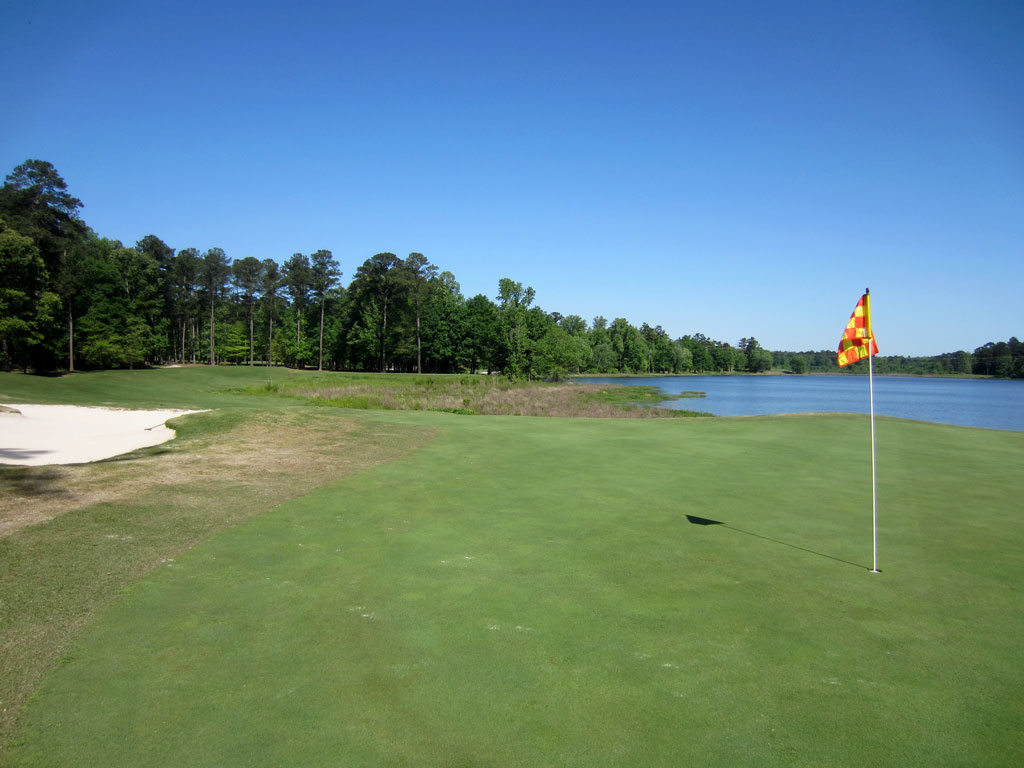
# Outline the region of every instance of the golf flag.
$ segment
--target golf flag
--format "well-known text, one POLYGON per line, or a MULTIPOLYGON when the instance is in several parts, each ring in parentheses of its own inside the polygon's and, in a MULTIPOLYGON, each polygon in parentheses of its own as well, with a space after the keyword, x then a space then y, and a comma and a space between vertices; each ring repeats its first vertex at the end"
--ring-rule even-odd
POLYGON ((872 573, 880 573, 878 566, 877 527, 877 483, 876 462, 872 356, 879 352, 873 334, 870 313, 870 290, 866 290, 858 302, 849 320, 840 342, 838 350, 838 365, 841 367, 868 358, 868 371, 871 436, 872 517, 873 525, 873 562, 872 573))
POLYGON ((870 316, 870 293, 866 292, 859 300, 851 316, 841 339, 838 349, 838 366, 842 367, 878 353, 878 348, 872 332, 870 316))

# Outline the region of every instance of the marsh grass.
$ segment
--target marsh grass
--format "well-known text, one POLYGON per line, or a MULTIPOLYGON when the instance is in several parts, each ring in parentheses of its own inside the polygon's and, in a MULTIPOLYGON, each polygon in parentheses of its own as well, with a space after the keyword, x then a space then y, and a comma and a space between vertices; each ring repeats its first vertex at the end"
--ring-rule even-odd
POLYGON ((311 381, 293 381, 251 388, 246 391, 252 394, 298 397, 333 406, 358 409, 442 411, 470 415, 502 415, 589 418, 665 418, 711 415, 694 411, 662 408, 653 404, 685 397, 702 397, 703 393, 664 394, 652 387, 580 383, 516 382, 494 376, 435 376, 348 374, 330 374, 311 381))

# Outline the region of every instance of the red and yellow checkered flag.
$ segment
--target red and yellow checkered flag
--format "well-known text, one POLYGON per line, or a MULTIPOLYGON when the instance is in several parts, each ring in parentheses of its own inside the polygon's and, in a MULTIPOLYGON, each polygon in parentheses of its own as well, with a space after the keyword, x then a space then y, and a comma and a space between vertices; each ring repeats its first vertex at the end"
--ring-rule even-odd
POLYGON ((838 366, 842 367, 878 353, 878 348, 872 332, 870 316, 870 292, 866 292, 859 300, 850 318, 840 342, 838 349, 838 366))

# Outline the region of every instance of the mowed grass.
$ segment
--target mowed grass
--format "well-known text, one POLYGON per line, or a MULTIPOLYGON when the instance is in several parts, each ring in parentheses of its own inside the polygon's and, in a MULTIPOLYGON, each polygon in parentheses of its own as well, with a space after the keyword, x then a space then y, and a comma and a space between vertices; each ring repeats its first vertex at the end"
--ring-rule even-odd
POLYGON ((1024 611, 1019 504, 1023 489, 1024 435, 881 419, 879 424, 880 574, 872 574, 868 421, 852 415, 699 420, 607 420, 461 416, 420 412, 344 412, 373 429, 431 430, 435 439, 398 459, 361 471, 229 528, 132 585, 87 628, 37 690, 6 760, 13 765, 809 765, 1019 765, 1021 760, 1024 611))
POLYGON ((179 408, 186 409, 234 407, 263 410, 276 407, 287 407, 295 404, 279 399, 258 400, 242 393, 247 388, 261 386, 288 386, 292 381, 309 379, 315 372, 288 369, 244 366, 222 367, 192 365, 159 369, 81 372, 68 375, 47 377, 0 372, 0 402, 16 402, 97 406, 120 408, 179 408))

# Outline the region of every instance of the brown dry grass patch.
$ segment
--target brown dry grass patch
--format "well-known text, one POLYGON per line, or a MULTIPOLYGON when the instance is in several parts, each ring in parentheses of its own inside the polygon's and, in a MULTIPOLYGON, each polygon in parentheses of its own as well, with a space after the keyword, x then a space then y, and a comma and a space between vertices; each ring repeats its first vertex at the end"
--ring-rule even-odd
POLYGON ((660 418, 674 415, 667 409, 652 407, 624 408, 609 402, 604 402, 588 397, 602 391, 605 387, 593 384, 565 383, 526 389, 497 389, 488 393, 474 404, 474 410, 485 415, 509 415, 590 418, 660 418))
POLYGON ((424 378, 393 381, 382 378, 369 382, 358 380, 345 384, 326 386, 303 386, 284 392, 291 395, 325 401, 344 407, 395 410, 434 410, 470 413, 481 415, 508 415, 579 418, 661 418, 679 416, 679 412, 654 406, 632 407, 622 401, 615 402, 598 397, 613 389, 629 392, 623 385, 604 385, 572 382, 552 383, 515 383, 496 377, 452 377, 447 380, 424 378))
POLYGON ((171 443, 88 464, 0 468, 0 536, 6 536, 25 526, 41 523, 58 515, 100 503, 131 501, 143 493, 187 487, 194 503, 200 503, 204 488, 210 483, 229 482, 242 485, 265 502, 275 505, 300 494, 297 489, 311 489, 393 457, 407 450, 387 439, 390 425, 377 425, 375 439, 368 440, 366 425, 329 411, 318 411, 319 418, 312 420, 306 412, 289 410, 254 414, 252 418, 215 435, 180 438, 171 443), (361 450, 352 450, 357 442, 361 450))

